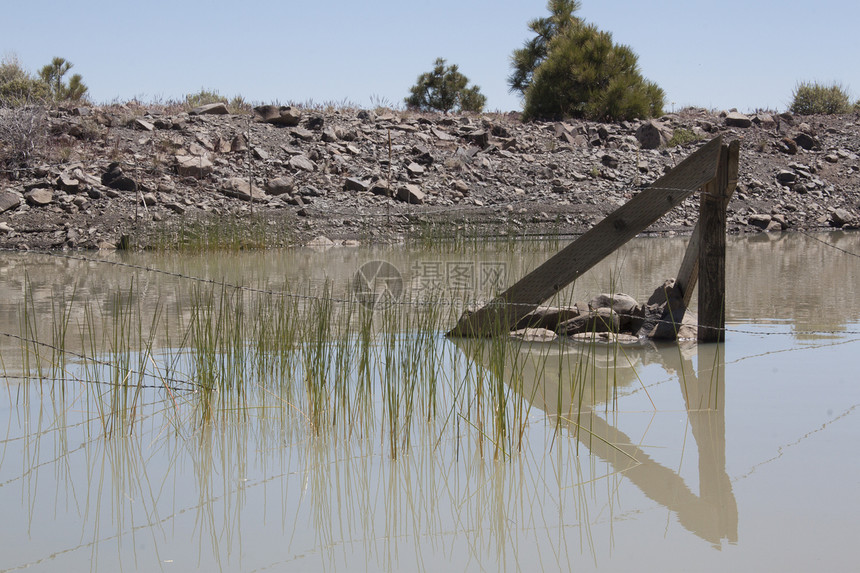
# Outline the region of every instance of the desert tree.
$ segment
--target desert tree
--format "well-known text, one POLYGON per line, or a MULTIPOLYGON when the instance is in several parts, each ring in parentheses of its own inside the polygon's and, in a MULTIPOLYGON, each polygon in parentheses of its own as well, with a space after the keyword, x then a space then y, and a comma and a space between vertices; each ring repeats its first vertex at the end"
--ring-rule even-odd
POLYGON ((40 79, 48 85, 52 96, 55 101, 78 101, 84 96, 88 89, 83 82, 81 74, 75 74, 70 77, 67 84, 64 80, 64 77, 69 71, 73 67, 72 63, 60 57, 54 57, 51 63, 44 66, 39 72, 40 79))

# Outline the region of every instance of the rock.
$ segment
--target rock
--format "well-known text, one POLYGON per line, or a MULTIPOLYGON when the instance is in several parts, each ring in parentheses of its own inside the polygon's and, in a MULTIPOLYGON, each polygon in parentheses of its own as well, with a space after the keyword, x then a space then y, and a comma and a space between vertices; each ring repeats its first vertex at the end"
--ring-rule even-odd
POLYGON ((810 135, 806 133, 798 133, 793 140, 800 148, 807 150, 811 150, 818 146, 816 140, 810 135))
POLYGON ((683 294, 673 279, 669 279, 656 289, 644 306, 644 316, 642 324, 637 333, 638 335, 657 340, 673 340, 697 337, 695 326, 695 315, 685 308, 683 301, 683 294))
POLYGON ((119 163, 114 162, 109 164, 107 169, 101 178, 101 183, 113 189, 133 192, 137 190, 137 183, 130 178, 125 176, 119 163))
POLYGON ((360 180, 356 178, 346 178, 344 184, 344 190, 349 191, 356 191, 360 192, 369 190, 369 184, 368 182, 360 180))
POLYGON ((212 162, 205 157, 181 156, 176 156, 176 170, 178 175, 182 177, 192 177, 198 179, 206 178, 212 173, 214 166, 212 162))
POLYGON ((779 151, 791 155, 795 155, 798 151, 798 147, 795 141, 788 138, 784 138, 774 144, 779 151))
POLYGON ((534 328, 547 329, 556 331, 561 323, 569 320, 579 315, 579 310, 575 307, 557 307, 541 306, 536 309, 521 319, 517 324, 515 328, 517 330, 528 328, 534 328))
POLYGON ((638 326, 635 328, 631 328, 634 320, 642 317, 643 312, 638 303, 633 297, 622 293, 618 293, 612 294, 604 293, 596 296, 588 302, 588 306, 593 309, 608 308, 619 315, 619 330, 623 331, 628 330, 638 330, 638 326))
POLYGON ((267 161, 270 156, 268 152, 264 149, 260 147, 254 147, 252 150, 252 155, 257 159, 263 161, 267 161))
POLYGON ((412 204, 424 204, 425 194, 421 190, 419 186, 412 184, 408 184, 398 188, 396 198, 401 201, 412 204))
POLYGON ((619 161, 617 157, 612 155, 606 154, 601 157, 601 163, 605 166, 611 169, 617 169, 619 165, 619 161))
POLYGON ((559 332, 569 336, 582 333, 618 332, 620 329, 620 323, 619 316, 609 308, 600 308, 587 313, 584 313, 573 318, 560 323, 558 328, 559 332))
POLYGON ((323 248, 329 248, 335 246, 334 242, 326 236, 320 235, 313 239, 308 242, 306 246, 310 247, 323 248))
POLYGON ((206 114, 223 115, 229 114, 229 110, 224 102, 218 102, 199 106, 190 111, 188 115, 202 115, 206 114))
POLYGON ((852 222, 854 218, 851 212, 843 208, 838 208, 831 214, 829 224, 834 227, 840 228, 852 222))
POLYGON ((46 188, 35 188, 25 193, 24 197, 28 204, 35 207, 42 207, 50 204, 53 200, 53 191, 46 188))
POLYGON ((416 178, 424 175, 425 171, 424 167, 414 162, 410 162, 406 169, 410 177, 416 178))
POLYGON ((370 192, 376 195, 390 197, 394 195, 390 187, 384 184, 377 183, 370 187, 370 192))
POLYGON ((767 230, 772 220, 771 215, 763 214, 753 214, 749 216, 747 221, 749 225, 759 228, 763 230, 767 230))
POLYGON ((224 185, 219 190, 226 195, 240 199, 244 201, 256 201, 260 202, 266 200, 265 192, 256 185, 252 186, 247 179, 243 178, 235 177, 227 180, 224 185))
POLYGON ((155 194, 150 192, 145 194, 142 199, 144 205, 149 206, 155 206, 158 202, 157 198, 155 194))
POLYGON ((727 113, 725 120, 725 125, 730 127, 749 128, 752 124, 752 120, 747 116, 741 113, 735 111, 727 113))
POLYGON ((6 222, 0 222, 0 233, 1 233, 7 234, 12 232, 15 230, 6 222))
POLYGON ((16 208, 20 206, 21 202, 20 196, 16 193, 9 191, 7 191, 0 194, 0 214, 5 212, 16 208))
POLYGON ((134 120, 133 126, 136 129, 147 131, 152 131, 155 129, 155 125, 151 123, 140 118, 134 120))
POLYGON ((75 178, 69 172, 65 171, 57 178, 57 187, 61 190, 65 191, 68 193, 75 194, 80 191, 80 181, 75 178))
POLYGON ((662 123, 657 121, 652 120, 644 123, 637 129, 635 136, 640 145, 644 149, 656 149, 667 144, 670 140, 672 136, 672 130, 662 123))
POLYGON ((308 158, 307 156, 303 155, 297 155, 290 158, 289 163, 290 167, 294 170, 302 171, 311 172, 315 171, 316 167, 315 163, 308 158))
POLYGON ((526 328, 513 331, 510 334, 511 337, 526 342, 540 343, 553 342, 558 339, 558 335, 554 331, 542 328, 526 328))
POLYGON ((777 173, 776 178, 779 183, 785 185, 789 185, 795 183, 797 180, 797 175, 794 171, 782 170, 777 173))
POLYGON ((285 194, 289 194, 293 192, 295 188, 294 181, 291 179, 284 177, 280 177, 268 181, 265 186, 265 191, 270 195, 277 196, 285 194))
POLYGON ((301 119, 301 112, 297 109, 287 106, 262 105, 254 108, 254 111, 258 114, 260 121, 276 125, 293 127, 298 125, 301 119))

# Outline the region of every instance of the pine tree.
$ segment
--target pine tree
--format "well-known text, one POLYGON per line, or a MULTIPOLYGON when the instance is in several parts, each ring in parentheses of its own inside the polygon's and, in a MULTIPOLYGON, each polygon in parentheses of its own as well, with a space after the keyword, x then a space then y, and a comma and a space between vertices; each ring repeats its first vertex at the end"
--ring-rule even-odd
POLYGON ((480 93, 480 88, 476 86, 470 88, 466 87, 469 82, 468 78, 459 72, 457 65, 446 66, 446 59, 437 58, 434 64, 434 71, 419 75, 416 84, 410 88, 411 95, 404 100, 408 108, 423 110, 432 110, 446 112, 456 109, 463 111, 481 112, 486 102, 486 97, 480 93))
POLYGON ((76 74, 72 76, 67 85, 62 79, 74 65, 60 57, 54 57, 51 63, 44 66, 39 72, 39 76, 50 88, 54 101, 65 101, 69 100, 76 101, 80 100, 84 95, 88 89, 83 83, 81 74, 76 74))
POLYGON ((604 121, 651 117, 661 114, 665 94, 655 83, 645 80, 638 69, 638 58, 630 47, 613 43, 611 34, 586 23, 573 15, 580 3, 568 0, 549 0, 550 17, 532 21, 529 26, 537 35, 512 56, 513 73, 508 81, 512 91, 520 91, 524 96, 524 119, 560 119, 565 117, 586 118, 604 121))

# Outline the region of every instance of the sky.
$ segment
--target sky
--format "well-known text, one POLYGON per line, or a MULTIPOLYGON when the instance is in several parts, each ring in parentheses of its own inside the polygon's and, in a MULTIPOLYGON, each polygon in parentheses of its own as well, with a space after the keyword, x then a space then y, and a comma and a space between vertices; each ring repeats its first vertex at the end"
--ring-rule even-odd
MULTIPOLYGON (((456 65, 487 98, 486 111, 521 111, 521 98, 508 92, 509 55, 531 37, 527 21, 547 14, 546 0, 443 0, 293 1, 255 0, 91 1, 1 0, 0 57, 13 55, 32 73, 58 55, 74 63, 73 73, 81 74, 95 104, 138 99, 147 102, 177 100, 204 89, 255 103, 298 103, 400 106, 420 73, 430 71, 439 56, 456 65)), ((638 54, 641 73, 666 91, 666 112, 692 105, 718 110, 787 110, 798 82, 840 83, 856 101, 860 96, 860 3, 855 0, 707 2, 664 0, 583 0, 578 16, 613 34, 614 42, 628 45, 638 54)))

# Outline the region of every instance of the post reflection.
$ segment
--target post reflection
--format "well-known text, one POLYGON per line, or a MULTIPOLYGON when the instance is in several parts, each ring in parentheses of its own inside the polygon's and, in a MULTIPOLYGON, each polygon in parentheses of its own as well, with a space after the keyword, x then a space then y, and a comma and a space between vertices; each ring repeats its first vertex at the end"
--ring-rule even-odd
MULTIPOLYGON (((534 344, 525 352, 511 352, 505 369, 508 386, 522 395, 597 457, 608 463, 613 470, 624 476, 649 498, 673 512, 683 527, 719 549, 722 539, 734 544, 738 539, 738 509, 726 468, 725 441, 725 357, 723 344, 674 344, 659 346, 648 341, 631 346, 594 343, 534 344), (643 390, 637 373, 648 365, 659 365, 677 381, 698 452, 699 495, 695 494, 676 471, 657 462, 623 431, 609 422, 608 418, 623 419, 623 414, 614 413, 614 405, 619 397, 643 390)), ((489 353, 484 342, 466 341, 460 343, 461 348, 480 363, 488 364, 489 353)))

